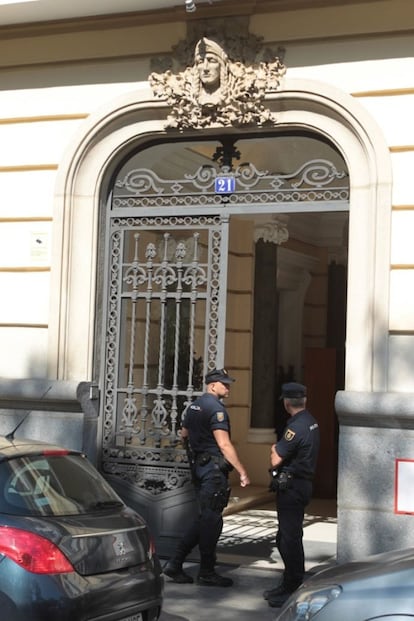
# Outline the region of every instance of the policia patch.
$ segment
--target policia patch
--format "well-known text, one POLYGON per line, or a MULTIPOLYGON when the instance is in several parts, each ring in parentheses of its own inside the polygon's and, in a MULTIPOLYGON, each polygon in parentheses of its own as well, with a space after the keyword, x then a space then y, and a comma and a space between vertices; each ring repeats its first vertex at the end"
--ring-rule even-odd
POLYGON ((224 418, 224 413, 222 412, 217 412, 216 417, 218 422, 223 422, 225 417, 224 418))
POLYGON ((285 432, 284 436, 285 440, 289 442, 290 441, 295 437, 296 433, 297 432, 292 431, 291 429, 287 429, 285 432))

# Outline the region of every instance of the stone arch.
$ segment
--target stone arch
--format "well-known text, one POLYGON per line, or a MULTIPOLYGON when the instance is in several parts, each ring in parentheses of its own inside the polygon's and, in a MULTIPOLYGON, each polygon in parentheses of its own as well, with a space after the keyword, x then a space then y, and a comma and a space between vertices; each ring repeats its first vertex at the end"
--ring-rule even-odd
MULTIPOLYGON (((328 85, 312 81, 284 79, 281 91, 266 97, 266 103, 277 115, 279 127, 309 130, 325 136, 340 150, 347 164, 350 175, 350 201, 346 381, 346 390, 386 391, 387 365, 390 232, 391 208, 391 163, 388 149, 378 126, 357 101, 350 96, 328 85)), ((170 139, 164 128, 167 111, 166 103, 156 100, 148 89, 144 88, 118 98, 91 116, 81 128, 59 169, 55 197, 54 238, 51 311, 49 346, 50 376, 60 380, 92 380, 99 219, 102 191, 121 155, 154 137, 170 139)), ((188 131, 188 138, 197 137, 201 130, 188 131)))

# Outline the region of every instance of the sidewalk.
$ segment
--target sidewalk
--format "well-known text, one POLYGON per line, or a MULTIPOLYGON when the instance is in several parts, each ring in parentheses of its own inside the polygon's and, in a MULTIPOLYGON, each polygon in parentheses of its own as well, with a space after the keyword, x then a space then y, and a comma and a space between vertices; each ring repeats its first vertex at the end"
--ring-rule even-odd
MULTIPOLYGON (((234 580, 233 588, 201 587, 195 584, 178 585, 166 579, 164 607, 159 621, 211 621, 212 615, 216 621, 250 621, 254 618, 258 618, 262 621, 274 620, 277 610, 270 608, 262 596, 264 590, 274 588, 282 575, 283 565, 275 545, 275 537, 277 525, 274 495, 261 488, 249 488, 236 499, 232 498, 225 512, 223 532, 218 545, 218 571, 234 580)), ((304 543, 307 572, 314 573, 324 566, 335 562, 336 554, 336 502, 316 499, 312 501, 305 516, 304 527, 304 543)), ((195 578, 198 570, 198 563, 186 563, 185 570, 195 578)))

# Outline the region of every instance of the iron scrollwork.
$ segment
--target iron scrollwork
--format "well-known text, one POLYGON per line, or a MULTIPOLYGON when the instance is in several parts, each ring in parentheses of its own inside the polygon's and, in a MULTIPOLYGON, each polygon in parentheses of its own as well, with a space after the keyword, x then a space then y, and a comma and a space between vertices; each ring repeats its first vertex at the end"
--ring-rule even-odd
POLYGON ((170 205, 174 197, 180 197, 182 204, 189 205, 227 203, 237 202, 238 204, 261 205, 272 202, 287 203, 313 201, 345 201, 349 199, 349 175, 343 170, 338 170, 332 162, 324 159, 315 159, 302 164, 297 170, 284 174, 258 169, 251 163, 239 164, 231 174, 236 180, 236 190, 232 196, 218 196, 214 194, 215 180, 224 172, 211 164, 202 165, 193 173, 186 173, 182 179, 169 180, 161 178, 149 169, 135 169, 128 172, 124 179, 117 181, 113 202, 115 208, 137 206, 159 206, 170 205))

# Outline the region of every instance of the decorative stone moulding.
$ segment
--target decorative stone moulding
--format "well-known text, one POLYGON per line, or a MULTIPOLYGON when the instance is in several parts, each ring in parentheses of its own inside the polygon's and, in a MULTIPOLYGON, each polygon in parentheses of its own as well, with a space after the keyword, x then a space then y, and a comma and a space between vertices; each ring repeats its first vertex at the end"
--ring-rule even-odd
POLYGON ((169 69, 163 73, 151 73, 149 80, 155 96, 165 100, 171 108, 171 112, 167 119, 166 128, 174 128, 179 130, 254 125, 275 125, 277 116, 266 108, 263 102, 266 94, 277 91, 286 70, 281 58, 269 50, 259 54, 257 39, 251 37, 244 42, 244 47, 231 41, 225 50, 223 43, 203 36, 196 44, 193 55, 193 64, 185 68, 182 72, 174 73, 169 69), (257 59, 252 62, 243 60, 253 56, 257 59))
POLYGON ((280 245, 288 241, 289 235, 287 223, 275 217, 272 221, 265 222, 255 227, 254 234, 254 238, 255 242, 262 240, 269 243, 280 245))

